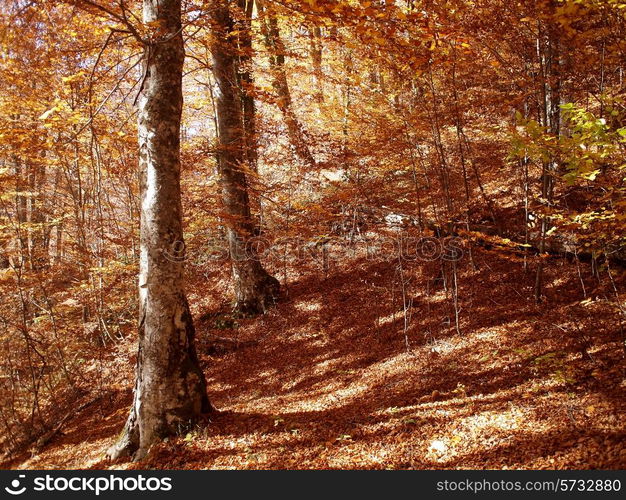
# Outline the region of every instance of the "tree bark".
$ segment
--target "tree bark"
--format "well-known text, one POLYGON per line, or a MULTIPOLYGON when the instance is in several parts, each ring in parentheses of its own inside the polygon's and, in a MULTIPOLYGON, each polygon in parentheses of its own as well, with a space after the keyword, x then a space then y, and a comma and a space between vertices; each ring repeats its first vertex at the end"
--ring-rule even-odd
MULTIPOLYGON (((542 78, 542 121, 548 132, 558 139, 560 135, 561 121, 560 113, 561 95, 560 54, 558 34, 554 21, 550 20, 547 24, 543 38, 538 40, 538 57, 542 78)), ((542 203, 548 209, 552 204, 555 176, 558 170, 557 159, 552 157, 542 163, 541 190, 541 197, 542 203)), ((535 299, 537 303, 541 302, 543 293, 543 281, 544 263, 541 259, 538 264, 535 279, 535 299)), ((540 223, 540 242, 539 249, 540 253, 545 253, 546 238, 549 225, 549 217, 543 213, 540 223)), ((548 3, 549 11, 551 15, 555 12, 556 4, 552 1, 548 3)))
POLYGON ((44 198, 46 178, 45 163, 43 161, 34 160, 30 166, 29 178, 30 204, 29 216, 31 227, 29 230, 29 257, 31 269, 38 270, 47 266, 49 262, 48 247, 48 239, 49 230, 46 226, 46 216, 44 212, 44 198))
POLYGON ((270 60, 273 76, 273 86, 278 98, 277 104, 284 118, 289 138, 297 156, 310 168, 316 167, 316 161, 311 153, 306 140, 303 128, 296 116, 293 109, 293 105, 285 68, 285 46, 280 36, 280 32, 276 16, 270 8, 265 8, 262 0, 256 0, 266 44, 270 56, 270 60))
POLYGON ((247 135, 242 114, 242 89, 236 84, 239 80, 238 55, 231 35, 234 30, 234 23, 230 13, 228 0, 217 0, 212 13, 212 19, 215 30, 211 50, 213 57, 213 70, 219 90, 216 106, 218 122, 218 166, 233 275, 235 286, 235 310, 243 314, 265 313, 278 297, 279 285, 277 280, 265 271, 260 262, 253 244, 255 225, 251 215, 245 167, 248 147, 246 140, 247 135))
POLYGON ((143 0, 143 22, 156 27, 146 50, 145 77, 139 101, 138 126, 141 191, 140 265, 139 288, 140 309, 139 342, 133 405, 125 427, 118 441, 107 453, 112 458, 128 455, 136 459, 143 458, 152 444, 168 435, 181 432, 211 408, 206 392, 205 378, 200 368, 194 345, 194 328, 184 289, 184 252, 180 187, 180 126, 182 106, 182 72, 184 52, 181 30, 181 0, 143 0))
POLYGON ((28 221, 28 213, 27 198, 24 193, 27 189, 26 169, 18 157, 14 154, 13 159, 15 170, 16 193, 15 203, 17 222, 17 236, 20 262, 19 267, 25 265, 28 259, 28 244, 27 231, 25 227, 28 221))
POLYGON ((322 28, 316 25, 312 27, 310 48, 313 70, 315 89, 315 99, 318 104, 318 112, 319 110, 319 105, 323 104, 324 98, 323 81, 322 58, 323 45, 322 36, 322 28))
POLYGON ((250 171, 258 173, 258 150, 256 130, 256 109, 253 90, 254 85, 252 73, 252 59, 253 53, 251 24, 253 14, 254 0, 237 0, 237 4, 240 10, 241 19, 236 27, 238 48, 238 83, 241 94, 242 122, 245 145, 245 157, 250 171))

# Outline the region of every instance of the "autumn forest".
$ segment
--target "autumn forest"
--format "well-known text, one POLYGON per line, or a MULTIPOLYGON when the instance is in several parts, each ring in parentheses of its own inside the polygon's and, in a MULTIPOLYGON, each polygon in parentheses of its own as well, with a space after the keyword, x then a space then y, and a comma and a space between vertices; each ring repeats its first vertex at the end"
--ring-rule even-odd
POLYGON ((16 469, 625 469, 626 453, 626 1, 609 0, 1 0, 0 11, 0 464, 16 469))

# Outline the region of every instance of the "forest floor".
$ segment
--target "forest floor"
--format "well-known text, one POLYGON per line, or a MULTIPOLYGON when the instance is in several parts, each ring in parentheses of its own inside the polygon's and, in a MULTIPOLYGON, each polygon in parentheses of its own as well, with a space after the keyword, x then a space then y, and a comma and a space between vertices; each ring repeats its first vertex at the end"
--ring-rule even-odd
MULTIPOLYGON (((534 263, 525 271, 522 261, 474 248, 475 269, 465 261, 459 266, 460 333, 456 331, 450 293, 444 290, 434 263, 410 263, 403 269, 409 307, 405 309, 399 285, 397 261, 373 262, 360 257, 332 266, 326 277, 318 271, 291 278, 285 296, 268 315, 250 319, 230 319, 217 304, 203 303, 195 291, 190 295, 196 314, 198 348, 208 381, 211 401, 219 411, 182 436, 156 445, 143 463, 108 462, 102 457, 122 428, 131 400, 135 341, 131 337, 109 349, 106 359, 97 361, 97 399, 70 417, 56 436, 42 448, 26 452, 1 465, 13 468, 351 468, 474 468, 483 469, 622 468, 626 466, 626 385, 623 335, 617 313, 608 302, 613 286, 606 277, 594 278, 588 266, 551 258, 546 267, 546 301, 540 306, 533 301, 534 263), (246 341, 230 352, 217 352, 211 348, 211 334, 246 341)), ((613 271, 618 288, 624 284, 623 269, 613 271)), ((93 390, 82 401, 94 398, 93 390)))

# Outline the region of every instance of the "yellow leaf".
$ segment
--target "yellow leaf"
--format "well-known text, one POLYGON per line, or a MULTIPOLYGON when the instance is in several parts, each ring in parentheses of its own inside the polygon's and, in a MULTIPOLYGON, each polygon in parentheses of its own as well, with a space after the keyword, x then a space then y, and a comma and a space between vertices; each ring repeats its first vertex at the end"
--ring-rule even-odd
POLYGON ((39 120, 45 120, 56 111, 57 111, 57 107, 56 106, 52 108, 43 113, 40 117, 39 115, 39 120))

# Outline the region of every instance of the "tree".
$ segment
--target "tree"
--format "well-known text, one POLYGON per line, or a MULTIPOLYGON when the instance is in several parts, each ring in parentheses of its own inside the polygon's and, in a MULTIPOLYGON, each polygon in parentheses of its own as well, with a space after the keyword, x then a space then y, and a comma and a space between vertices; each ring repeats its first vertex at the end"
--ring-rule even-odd
POLYGON ((200 368, 194 345, 194 326, 183 287, 184 257, 180 187, 180 124, 183 101, 182 92, 182 73, 184 53, 181 25, 181 0, 143 0, 143 22, 154 30, 146 48, 145 77, 139 101, 138 125, 141 186, 141 226, 140 233, 141 251, 139 285, 140 307, 139 344, 133 405, 124 430, 118 441, 109 451, 109 456, 113 458, 126 455, 142 458, 156 440, 179 431, 211 408, 206 392, 205 378, 200 368))
POLYGON ((252 58, 253 54, 252 31, 252 23, 254 0, 237 0, 238 14, 241 18, 236 25, 238 52, 237 68, 238 86, 240 93, 242 112, 242 123, 245 145, 245 156, 250 170, 257 173, 258 147, 256 138, 256 106, 253 91, 252 58))
MULTIPOLYGON (((261 18, 263 32, 266 46, 270 55, 270 62, 273 75, 273 86, 277 95, 277 104, 283 115, 290 141, 298 157, 310 168, 315 167, 316 162, 308 146, 302 126, 295 115, 285 67, 285 47, 280 35, 280 31, 277 18, 270 6, 265 6, 261 0, 256 0, 257 5, 261 18)), ((321 65, 321 54, 319 64, 321 65)))
POLYGON ((242 314, 251 314, 264 313, 276 300, 279 290, 279 282, 264 269, 252 244, 255 233, 255 225, 251 214, 245 167, 249 145, 245 140, 252 135, 245 127, 249 122, 243 120, 242 105, 245 91, 236 84, 240 81, 237 48, 233 41, 238 38, 232 35, 235 30, 228 0, 218 0, 212 12, 212 20, 215 32, 211 49, 214 64, 213 69, 219 91, 216 108, 218 125, 218 167, 227 229, 227 233, 236 297, 235 309, 242 314))

